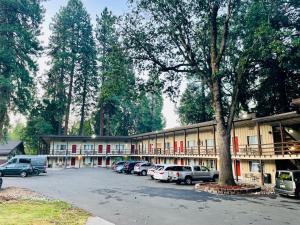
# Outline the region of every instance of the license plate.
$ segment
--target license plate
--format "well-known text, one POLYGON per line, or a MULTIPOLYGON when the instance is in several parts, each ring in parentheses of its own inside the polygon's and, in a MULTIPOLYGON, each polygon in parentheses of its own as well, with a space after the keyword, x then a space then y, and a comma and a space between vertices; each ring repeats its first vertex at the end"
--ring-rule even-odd
POLYGON ((285 188, 287 186, 283 185, 280 185, 280 188, 285 188))

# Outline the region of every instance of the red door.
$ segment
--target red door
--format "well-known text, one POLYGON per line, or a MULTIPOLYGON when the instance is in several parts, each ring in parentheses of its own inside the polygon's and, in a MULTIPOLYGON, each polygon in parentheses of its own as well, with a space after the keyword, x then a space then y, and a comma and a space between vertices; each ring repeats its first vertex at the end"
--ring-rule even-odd
POLYGON ((75 154, 76 152, 76 148, 77 146, 76 145, 72 145, 72 153, 75 154))
POLYGON ((98 153, 102 153, 103 151, 103 145, 98 145, 98 153))
POLYGON ((180 141, 180 152, 183 153, 184 149, 183 145, 183 141, 180 141))
POLYGON ((131 154, 134 154, 135 146, 136 145, 131 145, 131 154))
POLYGON ((237 176, 241 176, 241 170, 240 165, 240 161, 237 161, 236 159, 235 164, 235 172, 237 176))
POLYGON ((75 166, 76 159, 75 158, 71 158, 71 166, 75 166))
POLYGON ((102 157, 98 157, 98 166, 101 166, 102 164, 102 157))
POLYGON ((174 144, 174 153, 177 153, 177 147, 178 149, 177 142, 178 141, 175 141, 174 144))
POLYGON ((239 146, 238 137, 232 137, 232 142, 233 150, 235 150, 235 152, 239 152, 239 146))
POLYGON ((180 165, 184 165, 184 159, 181 159, 180 164, 180 165))
POLYGON ((106 149, 106 153, 110 153, 111 147, 110 145, 107 145, 106 149))
POLYGON ((110 164, 110 158, 107 158, 106 161, 106 166, 109 166, 110 164))

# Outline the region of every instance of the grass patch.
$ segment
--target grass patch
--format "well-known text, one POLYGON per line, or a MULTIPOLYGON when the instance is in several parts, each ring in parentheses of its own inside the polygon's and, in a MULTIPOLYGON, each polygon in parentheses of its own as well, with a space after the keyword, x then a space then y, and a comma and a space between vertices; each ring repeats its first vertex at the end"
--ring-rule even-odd
POLYGON ((64 202, 58 201, 37 201, 21 200, 19 201, 11 201, 0 203, 0 225, 84 225, 86 222, 90 214, 80 209, 72 207, 72 206, 64 202))

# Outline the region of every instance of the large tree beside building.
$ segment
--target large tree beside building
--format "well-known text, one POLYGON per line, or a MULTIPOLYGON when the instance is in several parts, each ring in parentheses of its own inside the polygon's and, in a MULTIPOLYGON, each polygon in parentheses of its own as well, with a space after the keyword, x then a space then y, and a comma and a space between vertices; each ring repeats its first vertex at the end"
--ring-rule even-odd
POLYGON ((9 110, 13 110, 17 112, 23 113, 27 112, 32 101, 33 95, 35 92, 33 76, 37 70, 37 66, 34 57, 37 56, 40 49, 38 38, 43 11, 41 5, 40 0, 27 0, 21 1, 1 0, 0 5, 0 90, 0 142, 3 138, 9 123, 8 118, 8 114, 9 110))
POLYGON ((82 134, 84 121, 87 115, 96 92, 98 81, 96 69, 96 49, 93 37, 92 27, 89 15, 80 0, 70 0, 66 6, 61 8, 54 18, 50 28, 52 32, 49 45, 49 52, 51 69, 48 73, 48 79, 44 86, 47 90, 47 98, 56 105, 59 112, 59 118, 57 118, 62 127, 64 127, 64 134, 68 134, 70 117, 72 106, 77 110, 79 107, 80 123, 79 133, 82 134))
POLYGON ((151 65, 164 74, 172 78, 172 74, 177 73, 184 73, 188 75, 195 75, 199 77, 209 89, 211 94, 216 124, 216 131, 217 147, 220 158, 220 176, 219 183, 223 185, 231 185, 235 184, 232 172, 232 165, 230 149, 230 138, 233 118, 234 118, 239 101, 240 84, 245 72, 248 60, 242 54, 242 50, 243 38, 241 34, 229 35, 230 31, 239 26, 242 27, 242 16, 246 8, 243 1, 228 0, 218 1, 192 1, 172 0, 168 1, 132 0, 132 13, 128 15, 124 33, 129 46, 133 48, 132 53, 135 58, 147 66, 151 65), (241 51, 237 53, 239 59, 232 65, 227 56, 228 42, 236 42, 240 40, 241 51))

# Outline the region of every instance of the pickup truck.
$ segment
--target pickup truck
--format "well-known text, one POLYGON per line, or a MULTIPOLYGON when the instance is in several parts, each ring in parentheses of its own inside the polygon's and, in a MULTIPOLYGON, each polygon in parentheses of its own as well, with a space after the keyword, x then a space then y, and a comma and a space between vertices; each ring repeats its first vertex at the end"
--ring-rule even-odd
POLYGON ((180 166, 180 168, 175 171, 170 171, 169 177, 170 175, 171 179, 171 180, 176 182, 176 184, 180 184, 183 182, 189 185, 193 183, 193 181, 215 181, 217 180, 219 176, 219 172, 217 171, 211 170, 204 166, 191 166, 185 165, 187 166, 180 166))

